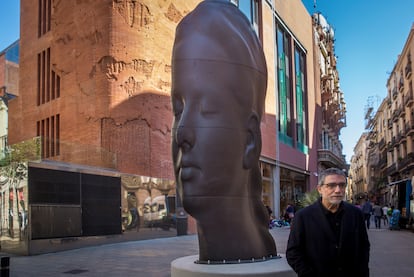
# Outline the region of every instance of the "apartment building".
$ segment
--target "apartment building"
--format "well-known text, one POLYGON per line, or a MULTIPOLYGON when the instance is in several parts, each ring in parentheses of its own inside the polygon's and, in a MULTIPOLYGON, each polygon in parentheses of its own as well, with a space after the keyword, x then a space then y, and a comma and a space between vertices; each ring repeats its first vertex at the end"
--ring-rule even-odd
MULTIPOLYGON (((367 184, 368 182, 367 193, 372 196, 375 196, 376 200, 380 200, 382 196, 388 195, 387 185, 388 181, 386 169, 387 169, 387 160, 388 148, 386 143, 388 132, 388 114, 389 116, 388 101, 386 97, 381 103, 376 110, 375 114, 373 116, 374 108, 370 103, 368 104, 365 118, 366 120, 366 129, 369 130, 366 138, 368 142, 366 165, 367 184)), ((383 203, 389 203, 388 197, 384 197, 383 203)))
POLYGON ((315 37, 315 82, 321 94, 321 107, 317 106, 316 114, 318 118, 316 122, 320 131, 320 146, 318 150, 318 171, 331 167, 336 167, 347 171, 347 166, 343 152, 343 148, 339 136, 342 128, 346 127, 346 104, 344 100, 344 95, 340 87, 340 80, 339 73, 337 69, 337 59, 335 55, 335 34, 333 29, 322 14, 316 12, 313 16, 313 21, 315 37))
POLYGON ((388 100, 389 115, 388 122, 388 135, 389 139, 388 143, 389 151, 387 159, 387 166, 386 173, 388 177, 388 184, 393 192, 392 194, 391 203, 399 208, 402 212, 402 217, 408 219, 410 211, 410 206, 413 206, 412 200, 412 185, 411 180, 414 174, 414 120, 412 68, 412 53, 414 53, 414 24, 413 24, 407 39, 387 82, 388 100))
POLYGON ((365 198, 368 193, 367 170, 366 171, 367 159, 367 151, 368 143, 367 139, 368 133, 364 132, 360 137, 354 149, 354 154, 351 159, 351 163, 349 173, 349 177, 352 181, 353 188, 352 189, 353 193, 353 197, 355 201, 360 199, 365 198))
POLYGON ((387 82, 388 98, 388 106, 390 111, 388 120, 389 148, 387 175, 391 177, 390 182, 401 180, 412 176, 414 167, 412 156, 414 150, 413 125, 414 120, 413 97, 412 67, 411 54, 414 53, 414 24, 405 45, 393 69, 387 82))

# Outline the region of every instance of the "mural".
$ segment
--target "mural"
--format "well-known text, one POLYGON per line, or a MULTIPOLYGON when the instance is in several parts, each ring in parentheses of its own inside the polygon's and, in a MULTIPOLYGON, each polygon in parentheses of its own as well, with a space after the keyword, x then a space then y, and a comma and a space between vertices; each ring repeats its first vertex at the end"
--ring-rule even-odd
POLYGON ((165 179, 125 174, 121 176, 122 192, 122 228, 124 232, 135 232, 144 231, 143 228, 166 230, 170 230, 170 228, 176 228, 175 207, 175 185, 174 181, 165 179))

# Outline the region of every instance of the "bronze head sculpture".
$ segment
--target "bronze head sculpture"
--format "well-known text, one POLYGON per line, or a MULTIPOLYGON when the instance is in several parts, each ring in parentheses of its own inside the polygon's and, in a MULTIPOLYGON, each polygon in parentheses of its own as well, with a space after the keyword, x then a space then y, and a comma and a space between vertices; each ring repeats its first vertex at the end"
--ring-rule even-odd
POLYGON ((199 244, 199 262, 206 263, 264 260, 277 256, 276 245, 268 230, 268 213, 262 202, 261 196, 262 190, 259 160, 261 149, 261 139, 260 122, 263 111, 267 82, 267 69, 264 55, 260 42, 246 17, 230 1, 210 0, 202 2, 177 25, 172 58, 172 89, 171 93, 174 116, 172 146, 172 152, 178 190, 185 210, 197 220, 199 244))

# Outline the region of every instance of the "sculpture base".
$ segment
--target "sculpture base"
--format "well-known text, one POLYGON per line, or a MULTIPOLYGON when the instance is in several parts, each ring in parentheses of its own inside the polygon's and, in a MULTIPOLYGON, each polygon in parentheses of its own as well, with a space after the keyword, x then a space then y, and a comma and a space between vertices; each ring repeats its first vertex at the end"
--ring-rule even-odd
POLYGON ((211 277, 232 276, 236 276, 275 277, 296 277, 297 275, 288 264, 284 255, 280 255, 281 259, 274 259, 266 261, 252 263, 232 264, 207 265, 203 264, 196 264, 195 262, 200 257, 197 255, 182 257, 171 262, 171 277, 211 277))

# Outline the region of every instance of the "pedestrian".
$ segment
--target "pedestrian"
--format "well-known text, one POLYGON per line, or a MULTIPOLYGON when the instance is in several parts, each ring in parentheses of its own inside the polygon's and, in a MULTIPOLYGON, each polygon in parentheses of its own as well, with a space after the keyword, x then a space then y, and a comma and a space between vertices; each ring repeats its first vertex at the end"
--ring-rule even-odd
POLYGON ((375 202, 375 203, 372 209, 372 212, 374 216, 375 226, 378 229, 382 228, 381 227, 381 220, 383 216, 383 211, 381 207, 380 207, 378 202, 375 202))
POLYGON ((284 217, 285 221, 289 222, 287 223, 291 223, 291 222, 294 217, 294 207, 293 205, 289 203, 287 206, 287 207, 285 211, 284 217))
POLYGON ((296 213, 287 244, 286 257, 289 264, 299 277, 329 276, 342 277, 348 276, 357 277, 369 277, 369 263, 370 243, 364 221, 364 216, 360 209, 351 204, 343 201, 346 187, 346 175, 342 170, 335 168, 329 168, 319 174, 318 191, 321 196, 316 202, 300 210, 296 213))
POLYGON ((372 211, 372 205, 369 199, 368 198, 362 207, 362 209, 364 216, 364 217, 366 224, 367 229, 371 228, 370 227, 370 222, 372 211))
POLYGON ((383 212, 383 215, 384 227, 386 224, 387 226, 389 221, 388 216, 388 212, 389 208, 386 203, 382 208, 383 212))
POLYGON ((400 229, 399 225, 400 211, 399 209, 394 207, 395 206, 391 206, 392 212, 392 214, 390 218, 389 225, 389 229, 392 230, 398 230, 400 229))

